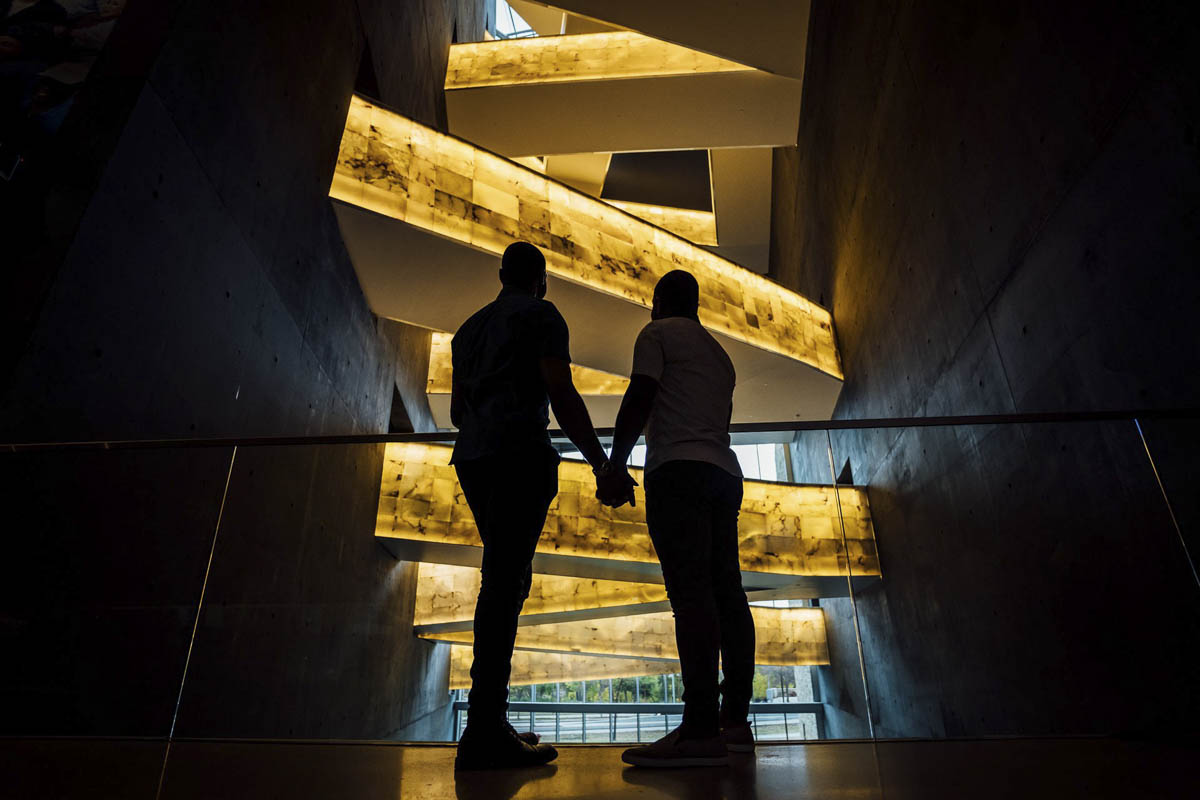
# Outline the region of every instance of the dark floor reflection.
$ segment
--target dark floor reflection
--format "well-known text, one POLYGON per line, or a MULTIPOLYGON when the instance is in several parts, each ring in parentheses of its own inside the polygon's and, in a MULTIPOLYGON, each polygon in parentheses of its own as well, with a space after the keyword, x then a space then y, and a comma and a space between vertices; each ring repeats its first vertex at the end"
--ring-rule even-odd
POLYGON ((177 741, 172 746, 161 791, 156 791, 164 743, 129 740, 0 740, 0 797, 27 800, 213 800, 327 800, 700 800, 775 800, 779 798, 820 798, 824 800, 875 800, 904 798, 935 800, 1087 797, 1091 800, 1200 797, 1200 778, 1194 769, 1194 746, 1103 739, 1060 739, 861 742, 761 746, 755 756, 738 756, 730 767, 648 771, 623 766, 620 746, 565 746, 554 765, 510 772, 454 773, 454 746, 339 742, 261 742, 177 741))
POLYGON ((729 768, 665 769, 652 769, 626 768, 622 773, 623 781, 633 786, 654 789, 669 797, 681 800, 758 800, 757 781, 757 762, 753 754, 732 754, 729 768))
POLYGON ((553 778, 558 770, 557 764, 550 764, 526 769, 494 771, 455 771, 454 776, 455 796, 457 800, 511 800, 528 784, 553 778))

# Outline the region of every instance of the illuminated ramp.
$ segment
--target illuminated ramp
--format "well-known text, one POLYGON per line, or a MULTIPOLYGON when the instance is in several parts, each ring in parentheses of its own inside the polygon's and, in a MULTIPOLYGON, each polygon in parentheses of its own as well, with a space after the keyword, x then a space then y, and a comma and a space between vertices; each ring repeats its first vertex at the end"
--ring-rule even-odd
MULTIPOLYGON (((676 641, 674 618, 670 611, 630 616, 522 626, 517 631, 514 649, 555 654, 573 654, 677 662, 679 657, 676 641)), ((756 643, 755 664, 781 666, 813 666, 830 664, 823 613, 821 608, 779 608, 752 606, 756 643)), ((473 632, 422 633, 421 637, 463 646, 473 644, 473 632)))
MULTIPOLYGON (((787 590, 780 598, 845 596, 850 575, 858 586, 879 580, 880 570, 866 490, 857 486, 831 487, 746 480, 739 522, 739 557, 745 589, 787 590)), ((483 550, 477 529, 449 460, 451 447, 418 443, 389 443, 386 447, 375 533, 377 540, 399 559, 439 564, 478 567, 483 550)), ((637 505, 611 509, 595 500, 595 480, 587 464, 564 460, 559 469, 559 492, 552 504, 532 563, 535 574, 661 585, 661 569, 645 523, 642 487, 635 489, 637 505)), ((548 608, 538 613, 536 602, 525 611, 529 614, 579 610, 570 608, 548 608)), ((637 603, 655 602, 655 595, 639 596, 637 603)), ((635 479, 641 480, 641 470, 632 470, 635 479)), ((611 599, 594 605, 620 604, 611 599)))
MULTIPOLYGON (((670 673, 679 669, 674 623, 663 585, 534 574, 530 594, 519 618, 512 684, 670 673)), ((478 569, 443 565, 420 564, 414 618, 414 632, 418 637, 457 645, 451 653, 452 688, 469 685, 469 645, 473 644, 472 621, 480 584, 478 569)), ((819 607, 777 608, 756 606, 751 608, 756 631, 756 664, 783 666, 818 666, 830 663, 823 613, 819 607)), ((772 593, 750 592, 750 600, 759 600, 772 593)))
MULTIPOLYGON (((679 661, 642 659, 572 653, 568 654, 519 650, 513 650, 509 686, 655 675, 665 675, 679 672, 679 661)), ((473 654, 469 647, 454 646, 450 648, 450 666, 449 689, 465 689, 471 686, 470 670, 473 654)))
MULTIPOLYGON (((603 619, 671 611, 663 584, 541 574, 532 575, 530 592, 519 617, 518 626, 527 626, 603 619)), ((442 564, 422 563, 419 567, 414 613, 414 630, 419 636, 467 632, 471 630, 476 601, 481 583, 478 568, 442 564)), ((751 601, 796 599, 798 587, 785 587, 777 589, 752 590, 747 594, 751 601)))
POLYGON ((451 45, 445 86, 449 131, 506 156, 713 148, 773 147, 795 145, 799 122, 802 81, 630 31, 608 32, 501 40, 451 45))
POLYGON ((799 79, 804 75, 811 2, 807 0, 657 0, 555 0, 548 2, 533 0, 533 5, 555 8, 570 14, 625 28, 771 72, 799 79))
POLYGON ((573 358, 580 365, 615 375, 629 375, 635 336, 649 320, 648 310, 657 278, 675 268, 686 268, 700 282, 700 320, 729 353, 739 376, 734 401, 735 423, 830 418, 843 380, 830 314, 825 308, 684 239, 516 163, 355 97, 350 109, 330 192, 344 239, 368 302, 375 314, 439 331, 455 331, 471 313, 495 298, 500 254, 513 240, 527 240, 540 247, 547 257, 550 298, 571 325, 573 358))

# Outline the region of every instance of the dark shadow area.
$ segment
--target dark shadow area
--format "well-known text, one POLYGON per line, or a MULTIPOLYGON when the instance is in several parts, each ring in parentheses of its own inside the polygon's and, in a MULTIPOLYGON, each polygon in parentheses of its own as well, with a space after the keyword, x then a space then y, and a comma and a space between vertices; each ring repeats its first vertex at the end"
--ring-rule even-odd
POLYGON ((240 448, 231 481, 180 712, 177 734, 185 737, 250 738, 450 740, 452 715, 446 646, 417 638, 411 633, 417 564, 396 561, 374 538, 383 444, 240 448))
MULTIPOLYGON (((1197 707, 1194 660, 1200 629, 1198 591, 1132 422, 903 429, 884 453, 871 445, 880 439, 870 432, 834 431, 835 460, 850 459, 856 474, 870 475, 870 498, 884 580, 857 592, 856 599, 876 736, 882 738, 998 735, 1121 734, 1156 737, 1189 736, 1197 707)), ((838 688, 860 681, 857 660, 844 643, 855 635, 847 599, 824 600, 833 666, 818 669, 832 734, 847 711, 862 724, 861 709, 838 707, 838 688)))
POLYGON ((613 154, 601 194, 601 198, 681 208, 712 211, 712 201, 708 150, 668 151, 624 153, 613 154))
POLYGON ((0 734, 166 736, 170 728, 230 460, 231 448, 204 449, 6 454, 0 456, 0 485, 7 518, 0 569, 0 650, 7 654, 0 662, 0 734))
POLYGON ((133 739, 0 739, 0 782, 3 796, 28 800, 154 800, 167 746, 165 742, 133 739))

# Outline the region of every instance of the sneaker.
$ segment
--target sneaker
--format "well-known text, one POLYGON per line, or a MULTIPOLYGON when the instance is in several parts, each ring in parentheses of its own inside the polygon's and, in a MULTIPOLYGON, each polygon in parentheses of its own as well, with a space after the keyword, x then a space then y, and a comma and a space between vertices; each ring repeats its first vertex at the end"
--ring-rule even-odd
POLYGON ((729 752, 746 753, 751 753, 755 751, 755 741, 749 721, 739 724, 721 728, 721 736, 729 752))
POLYGON ((455 770, 489 770, 541 766, 557 758, 557 750, 549 744, 532 744, 520 736, 510 725, 506 724, 485 730, 468 726, 459 742, 455 762, 455 770))
POLYGON ((504 724, 518 739, 531 745, 537 745, 540 741, 540 735, 533 731, 525 731, 519 732, 506 720, 504 724))
POLYGON ((670 768, 716 766, 727 766, 729 762, 728 750, 720 736, 701 739, 681 739, 680 728, 676 729, 652 744, 626 749, 622 755, 622 760, 628 764, 641 767, 666 767, 670 768))

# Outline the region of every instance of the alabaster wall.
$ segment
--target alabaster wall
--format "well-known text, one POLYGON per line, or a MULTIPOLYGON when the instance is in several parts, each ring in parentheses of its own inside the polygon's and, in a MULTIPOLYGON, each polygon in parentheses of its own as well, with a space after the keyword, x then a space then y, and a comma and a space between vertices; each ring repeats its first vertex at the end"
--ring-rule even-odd
MULTIPOLYGON (((871 515, 863 488, 841 486, 836 495, 830 486, 780 484, 746 480, 739 522, 739 557, 743 572, 793 576, 848 576, 877 576, 879 572, 871 515)), ((386 448, 376 527, 377 536, 464 546, 481 547, 478 533, 453 467, 449 465, 451 446, 416 443, 389 443, 386 448)), ((636 504, 614 509, 601 505, 595 497, 595 479, 585 462, 563 461, 559 468, 559 492, 551 504, 537 553, 652 564, 658 561, 645 522, 645 506, 640 470, 630 470, 640 484, 635 488, 636 504)))

